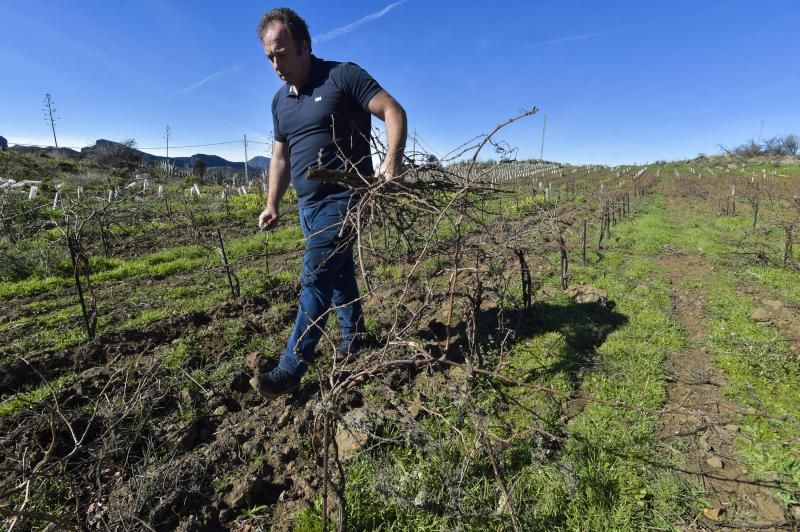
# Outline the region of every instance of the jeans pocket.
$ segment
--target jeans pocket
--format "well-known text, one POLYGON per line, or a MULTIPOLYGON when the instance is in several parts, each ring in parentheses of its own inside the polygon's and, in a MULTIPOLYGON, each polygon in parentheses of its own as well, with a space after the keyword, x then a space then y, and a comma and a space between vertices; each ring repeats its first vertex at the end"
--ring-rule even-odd
POLYGON ((315 208, 313 207, 299 209, 299 223, 300 227, 305 239, 308 239, 311 232, 311 226, 313 219, 315 208))

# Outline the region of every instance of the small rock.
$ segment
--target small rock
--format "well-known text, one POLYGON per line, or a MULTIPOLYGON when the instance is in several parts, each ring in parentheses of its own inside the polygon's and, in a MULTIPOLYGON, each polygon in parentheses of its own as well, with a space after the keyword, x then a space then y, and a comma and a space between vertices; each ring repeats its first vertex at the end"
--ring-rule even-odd
POLYGON ((782 309, 785 305, 780 301, 769 299, 764 299, 760 301, 764 306, 774 311, 778 311, 782 309))
POLYGON ((421 409, 421 404, 418 398, 417 397, 408 408, 409 413, 415 420, 417 417, 421 409))
POLYGON ((70 387, 73 394, 83 397, 87 397, 97 395, 100 391, 104 389, 111 377, 111 373, 109 369, 104 367, 96 367, 85 370, 80 376, 80 380, 70 387))
POLYGON ((292 481, 296 489, 301 492, 305 499, 309 500, 313 500, 316 496, 316 492, 306 480, 299 476, 292 477, 292 481))
POLYGON ((574 299, 576 303, 583 304, 599 304, 605 306, 608 300, 608 294, 604 291, 590 286, 582 285, 576 285, 566 290, 565 293, 574 299))
POLYGON ((231 490, 224 498, 225 502, 232 508, 239 508, 244 507, 250 504, 264 504, 268 485, 264 480, 258 478, 246 477, 234 481, 231 490))
POLYGON ((703 511, 704 516, 709 519, 713 521, 719 521, 724 513, 725 509, 718 505, 717 505, 712 508, 705 508, 703 511))
POLYGON ((757 322, 761 323, 768 322, 771 318, 771 314, 766 308, 761 307, 754 310, 751 314, 751 319, 757 322))
POLYGON ((795 506, 791 508, 791 514, 795 520, 796 520, 800 521, 800 506, 795 506))
POLYGON ((197 391, 187 388, 181 390, 179 395, 181 403, 182 403, 188 406, 193 406, 199 399, 199 395, 197 391))
POLYGON ((285 444, 282 448, 279 456, 282 463, 289 463, 297 456, 297 452, 296 448, 289 444, 285 444))
POLYGON ((779 483, 781 479, 780 473, 776 471, 771 471, 764 474, 763 479, 765 482, 772 483, 779 483))
POLYGON ((252 352, 247 355, 244 360, 244 365, 249 369, 255 374, 259 374, 264 373, 267 369, 267 361, 263 354, 257 351, 258 352, 252 352))
POLYGON ((242 449, 245 454, 250 457, 257 456, 260 452, 262 448, 261 443, 255 440, 251 440, 243 443, 242 445, 242 449))
POLYGON ((706 463, 711 467, 717 469, 722 469, 724 468, 724 464, 722 460, 717 456, 711 456, 706 459, 706 463))
POLYGON ((343 460, 349 458, 357 453, 366 446, 369 439, 369 433, 373 430, 372 423, 365 409, 355 409, 346 413, 343 417, 341 423, 337 424, 337 429, 335 437, 338 449, 339 458, 343 460))
POLYGON ((290 408, 286 408, 277 421, 277 426, 282 427, 287 423, 289 419, 291 414, 291 410, 290 408))
POLYGON ((724 426, 725 430, 726 430, 733 433, 737 433, 740 431, 740 427, 738 425, 734 424, 730 423, 732 424, 727 424, 724 426))
POLYGON ((335 437, 337 445, 339 460, 345 460, 357 454, 366 444, 368 440, 368 435, 359 431, 352 429, 343 428, 338 430, 335 437))
POLYGON ((219 513, 219 519, 221 523, 226 523, 231 521, 235 519, 238 515, 236 511, 230 508, 226 508, 219 513))
POLYGON ((708 437, 710 436, 710 432, 706 431, 708 432, 703 433, 699 439, 698 443, 698 447, 702 450, 707 452, 713 450, 713 446, 708 442, 708 437))

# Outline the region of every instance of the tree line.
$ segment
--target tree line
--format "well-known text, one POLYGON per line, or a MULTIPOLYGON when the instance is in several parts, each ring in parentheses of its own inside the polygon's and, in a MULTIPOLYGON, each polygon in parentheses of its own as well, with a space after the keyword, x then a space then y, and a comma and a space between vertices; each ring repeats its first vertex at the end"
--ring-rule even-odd
POLYGON ((800 137, 794 134, 790 134, 783 136, 777 136, 758 142, 752 139, 748 142, 737 147, 733 150, 736 154, 747 157, 752 157, 768 155, 773 156, 796 156, 800 150, 800 137))

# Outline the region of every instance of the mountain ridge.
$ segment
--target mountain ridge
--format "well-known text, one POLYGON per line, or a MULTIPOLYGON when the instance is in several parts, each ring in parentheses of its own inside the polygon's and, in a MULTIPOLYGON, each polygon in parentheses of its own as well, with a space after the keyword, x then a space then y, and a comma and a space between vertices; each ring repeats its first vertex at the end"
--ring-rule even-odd
MULTIPOLYGON (((214 168, 227 168, 244 172, 245 162, 233 162, 217 155, 198 153, 190 156, 170 157, 161 156, 148 153, 122 143, 105 139, 97 139, 94 145, 82 148, 78 151, 70 148, 63 148, 13 145, 7 149, 22 153, 41 154, 54 153, 74 159, 95 159, 102 151, 115 150, 130 150, 131 155, 141 158, 142 162, 157 164, 169 160, 176 168, 191 169, 198 160, 203 161, 209 169, 214 168)), ((258 173, 264 169, 269 169, 270 157, 256 156, 249 159, 247 166, 249 172, 258 173)))

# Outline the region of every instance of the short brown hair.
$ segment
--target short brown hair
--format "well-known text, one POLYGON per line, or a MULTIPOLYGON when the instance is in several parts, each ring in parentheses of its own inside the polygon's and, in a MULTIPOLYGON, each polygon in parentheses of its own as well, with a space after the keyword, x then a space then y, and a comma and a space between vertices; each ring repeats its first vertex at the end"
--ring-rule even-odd
POLYGON ((279 7, 264 13, 261 18, 257 27, 257 35, 259 40, 263 40, 263 36, 269 24, 273 22, 279 22, 283 24, 289 32, 300 50, 304 40, 308 44, 309 53, 312 50, 311 39, 307 24, 296 12, 289 8, 283 7, 279 7))

